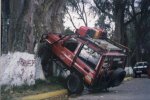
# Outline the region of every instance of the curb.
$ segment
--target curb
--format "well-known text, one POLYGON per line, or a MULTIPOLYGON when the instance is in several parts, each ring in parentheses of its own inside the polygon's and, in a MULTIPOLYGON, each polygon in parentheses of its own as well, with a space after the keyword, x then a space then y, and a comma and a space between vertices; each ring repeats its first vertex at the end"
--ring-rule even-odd
MULTIPOLYGON (((18 100, 37 100, 50 99, 51 98, 57 100, 57 99, 62 100, 63 100, 63 99, 61 99, 62 96, 64 98, 64 100, 66 100, 67 100, 68 96, 68 91, 65 89, 61 89, 63 90, 59 90, 51 92, 44 93, 32 95, 27 96, 19 98, 18 100), (60 98, 59 98, 57 97, 61 97, 60 98)), ((129 81, 133 79, 133 77, 127 77, 123 80, 125 81, 129 81)))
MULTIPOLYGON (((44 100, 43 99, 53 98, 54 100, 55 97, 59 97, 59 95, 61 97, 62 96, 66 98, 68 98, 67 93, 68 95, 68 91, 65 89, 61 89, 63 90, 59 90, 51 92, 44 93, 33 95, 22 97, 17 100, 42 100, 40 99, 44 100)), ((56 98, 55 100, 57 100, 56 98)), ((63 99, 61 99, 61 100, 62 100, 63 99)), ((60 99, 60 98, 59 98, 59 99, 60 99)))
POLYGON ((129 81, 133 79, 133 77, 127 77, 123 80, 125 81, 129 81))

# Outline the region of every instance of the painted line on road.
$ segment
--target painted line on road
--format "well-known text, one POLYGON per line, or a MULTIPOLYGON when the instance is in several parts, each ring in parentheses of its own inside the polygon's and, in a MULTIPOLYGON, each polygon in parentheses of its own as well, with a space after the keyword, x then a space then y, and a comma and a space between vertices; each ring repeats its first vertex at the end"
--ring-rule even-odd
POLYGON ((26 96, 19 99, 20 100, 37 100, 46 99, 59 96, 66 95, 68 94, 68 91, 65 89, 61 90, 59 90, 51 92, 43 93, 35 95, 26 96))

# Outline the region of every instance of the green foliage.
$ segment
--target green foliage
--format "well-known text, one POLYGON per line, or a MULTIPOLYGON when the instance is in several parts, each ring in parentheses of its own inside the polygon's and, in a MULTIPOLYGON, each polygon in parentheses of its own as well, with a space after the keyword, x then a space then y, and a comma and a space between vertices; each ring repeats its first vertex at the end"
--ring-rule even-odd
POLYGON ((74 33, 69 27, 65 29, 64 34, 67 34, 65 35, 70 34, 74 34, 74 33))
POLYGON ((108 30, 112 27, 110 27, 110 22, 109 24, 105 22, 105 20, 107 16, 106 16, 103 14, 102 13, 100 17, 99 15, 99 19, 98 17, 96 24, 95 22, 95 26, 108 30))

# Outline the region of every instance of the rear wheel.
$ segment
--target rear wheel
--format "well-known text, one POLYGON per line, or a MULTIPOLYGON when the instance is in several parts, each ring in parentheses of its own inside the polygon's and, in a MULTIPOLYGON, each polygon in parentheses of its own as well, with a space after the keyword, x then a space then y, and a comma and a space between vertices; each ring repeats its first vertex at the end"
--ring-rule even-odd
POLYGON ((118 68, 113 72, 112 77, 110 83, 111 88, 112 87, 120 85, 124 78, 125 78, 126 72, 122 69, 124 68, 118 68))
POLYGON ((83 81, 80 75, 79 75, 75 73, 71 74, 70 74, 67 79, 67 88, 70 94, 76 93, 77 94, 83 93, 82 92, 84 88, 83 81))

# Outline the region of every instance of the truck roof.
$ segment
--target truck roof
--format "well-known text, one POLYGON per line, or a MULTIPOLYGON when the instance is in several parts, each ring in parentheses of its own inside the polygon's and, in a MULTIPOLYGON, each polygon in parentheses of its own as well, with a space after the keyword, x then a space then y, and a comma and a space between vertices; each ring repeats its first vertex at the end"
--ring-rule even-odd
POLYGON ((85 41, 89 41, 91 43, 104 50, 109 51, 120 51, 124 50, 115 45, 109 42, 104 39, 95 39, 91 38, 87 37, 89 38, 81 37, 81 39, 85 41))
POLYGON ((108 51, 113 50, 117 50, 118 51, 123 50, 118 47, 114 45, 103 39, 92 39, 92 41, 98 45, 98 46, 108 50, 108 51))
POLYGON ((103 55, 108 56, 126 56, 126 55, 122 53, 115 52, 111 53, 113 52, 108 52, 103 55))
POLYGON ((56 35, 52 34, 48 34, 50 35, 54 35, 55 36, 52 36, 56 38, 57 36, 57 38, 57 39, 53 41, 59 41, 59 39, 62 40, 60 39, 62 38, 63 39, 64 38, 68 39, 66 38, 72 38, 70 37, 76 38, 80 39, 78 40, 84 43, 85 44, 90 44, 97 48, 98 52, 100 49, 100 53, 102 50, 102 52, 117 51, 124 53, 121 51, 125 50, 123 49, 118 46, 113 44, 109 41, 106 40, 108 39, 95 39, 88 37, 83 37, 77 34, 68 35, 64 36, 61 36, 61 37, 61 38, 59 38, 58 39, 59 35, 60 37, 60 34, 54 34, 56 35))

